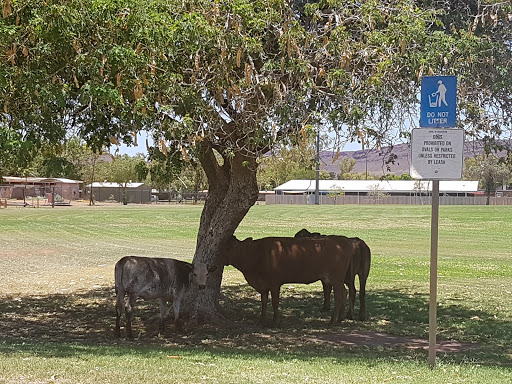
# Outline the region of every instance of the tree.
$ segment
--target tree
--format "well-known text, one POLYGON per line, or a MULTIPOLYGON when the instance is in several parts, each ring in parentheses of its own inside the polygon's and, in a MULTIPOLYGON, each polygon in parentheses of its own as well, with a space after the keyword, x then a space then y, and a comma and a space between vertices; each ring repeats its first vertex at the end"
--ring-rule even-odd
POLYGON ((144 164, 144 160, 140 156, 131 157, 127 155, 119 155, 114 157, 112 162, 104 162, 96 177, 114 183, 121 185, 122 191, 122 200, 123 204, 127 205, 126 193, 127 185, 132 182, 140 181, 140 175, 139 171, 141 163, 144 164))
POLYGON ((32 167, 34 170, 34 176, 45 177, 49 177, 66 178, 78 180, 83 180, 82 175, 83 171, 88 159, 92 155, 92 151, 78 138, 71 138, 61 145, 52 146, 48 145, 40 149, 32 160, 32 167))
POLYGON ((403 173, 405 174, 397 175, 391 174, 387 174, 381 179, 388 180, 412 180, 412 177, 407 173, 403 173))
MULTIPOLYGON (((280 143, 301 143, 310 125, 337 133, 337 141, 358 139, 364 126, 366 139, 378 145, 409 135, 411 117, 416 115, 419 81, 423 74, 459 74, 461 120, 475 136, 481 135, 491 147, 501 128, 510 125, 511 66, 509 4, 486 1, 462 2, 393 0, 335 1, 233 0, 226 1, 130 0, 78 0, 63 3, 55 0, 15 2, 4 0, 3 17, 0 23, 0 107, 0 125, 23 136, 23 141, 36 147, 42 143, 57 143, 72 131, 96 149, 115 141, 133 142, 134 132, 144 129, 152 133, 157 144, 152 152, 176 159, 196 158, 208 177, 208 197, 202 213, 194 259, 211 264, 258 197, 258 158, 280 143), (491 124, 483 127, 483 118, 491 124)), ((215 315, 222 275, 220 268, 200 299, 199 307, 204 315, 215 315)))
POLYGON ((0 175, 11 176, 21 176, 28 175, 32 156, 34 156, 34 149, 30 142, 25 142, 21 134, 16 131, 8 129, 0 123, 0 175))
POLYGON ((485 156, 482 155, 471 158, 465 160, 464 178, 473 180, 475 179, 479 180, 480 187, 483 188, 487 196, 487 205, 490 205, 490 196, 495 193, 498 188, 506 186, 510 181, 512 177, 512 171, 509 165, 501 161, 498 157, 493 155, 485 156))
POLYGON ((342 179, 349 179, 352 171, 355 165, 356 161, 354 158, 348 157, 344 157, 340 162, 340 171, 339 178, 342 179))
POLYGON ((263 157, 258 168, 258 184, 260 190, 270 190, 292 179, 315 179, 315 160, 314 150, 310 148, 305 149, 281 147, 272 155, 263 157))
MULTIPOLYGON (((202 168, 196 160, 192 159, 184 164, 179 163, 175 167, 168 161, 168 158, 164 158, 162 162, 154 161, 149 163, 142 174, 149 174, 149 182, 152 186, 161 190, 186 191, 195 193, 194 202, 197 202, 197 192, 208 189, 206 181, 206 177, 202 168)), ((144 169, 141 165, 140 170, 144 169)))
POLYGON ((368 193, 368 197, 369 196, 373 197, 375 201, 376 201, 385 197, 389 196, 390 195, 382 190, 385 189, 378 184, 372 184, 374 185, 370 185, 368 193))

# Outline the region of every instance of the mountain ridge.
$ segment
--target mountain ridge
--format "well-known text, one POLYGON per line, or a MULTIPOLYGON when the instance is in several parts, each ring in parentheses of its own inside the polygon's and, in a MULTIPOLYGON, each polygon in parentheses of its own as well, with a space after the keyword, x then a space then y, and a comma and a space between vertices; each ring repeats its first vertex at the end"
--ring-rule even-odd
MULTIPOLYGON (((410 144, 405 144, 398 144, 392 147, 386 147, 379 150, 375 149, 367 150, 345 151, 340 151, 338 156, 336 151, 320 151, 320 170, 324 170, 330 173, 335 173, 336 175, 340 173, 340 163, 344 157, 352 158, 356 160, 352 173, 367 173, 375 177, 381 177, 390 174, 399 176, 403 174, 409 174, 411 157, 410 150, 410 144)), ((469 141, 464 143, 464 159, 474 157, 483 153, 484 149, 482 142, 476 141, 469 141)), ((498 156, 504 156, 506 151, 498 152, 498 156)), ((510 142, 508 147, 512 147, 510 142)))

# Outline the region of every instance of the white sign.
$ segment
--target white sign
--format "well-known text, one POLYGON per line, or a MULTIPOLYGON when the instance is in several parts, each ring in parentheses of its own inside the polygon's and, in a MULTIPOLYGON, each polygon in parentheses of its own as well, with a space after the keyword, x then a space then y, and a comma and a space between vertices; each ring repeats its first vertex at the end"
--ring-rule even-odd
POLYGON ((464 129, 439 129, 421 128, 412 130, 411 151, 411 162, 410 173, 412 178, 419 179, 439 180, 443 179, 448 180, 456 180, 462 178, 463 158, 464 134, 464 129))

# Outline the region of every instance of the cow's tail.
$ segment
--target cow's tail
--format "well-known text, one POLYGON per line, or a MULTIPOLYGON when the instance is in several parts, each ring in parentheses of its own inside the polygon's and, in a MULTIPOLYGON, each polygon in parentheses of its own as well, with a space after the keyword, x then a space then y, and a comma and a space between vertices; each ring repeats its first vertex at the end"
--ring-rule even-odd
POLYGON ((125 261, 126 263, 126 258, 124 257, 118 261, 115 266, 115 291, 116 295, 117 295, 122 285, 123 272, 125 261))
POLYGON ((358 270, 360 287, 359 298, 360 302, 359 319, 361 321, 365 320, 366 314, 366 285, 367 279, 369 275, 371 262, 371 251, 368 245, 362 239, 358 239, 357 255, 359 258, 359 272, 358 270))
POLYGON ((357 243, 357 248, 356 252, 357 256, 360 261, 358 274, 361 280, 362 277, 365 281, 369 274, 371 263, 371 251, 369 247, 366 242, 359 238, 357 238, 358 242, 357 243))
MULTIPOLYGON (((115 276, 115 287, 116 303, 115 307, 116 313, 116 323, 114 333, 115 337, 120 337, 120 321, 121 315, 123 311, 123 306, 122 299, 125 293, 123 286, 123 274, 124 266, 128 258, 124 257, 116 263, 114 272, 115 276)), ((127 318, 127 324, 129 324, 129 320, 127 318)))

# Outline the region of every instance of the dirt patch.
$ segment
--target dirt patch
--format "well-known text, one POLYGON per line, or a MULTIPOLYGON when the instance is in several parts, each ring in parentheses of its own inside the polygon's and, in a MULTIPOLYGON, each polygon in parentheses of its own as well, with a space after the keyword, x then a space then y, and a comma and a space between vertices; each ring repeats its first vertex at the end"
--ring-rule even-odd
MULTIPOLYGON (((171 320, 165 334, 159 336, 158 303, 141 301, 138 306, 134 324, 136 340, 132 342, 114 338, 114 300, 112 287, 103 287, 92 291, 78 292, 66 294, 20 296, 16 297, 1 295, 0 310, 3 325, 0 331, 0 340, 17 343, 24 342, 84 342, 103 345, 107 344, 130 343, 159 346, 166 345, 195 346, 241 350, 251 350, 256 348, 261 351, 293 351, 298 353, 311 350, 321 351, 348 348, 376 348, 412 350, 428 350, 428 341, 420 338, 396 336, 385 333, 354 329, 343 327, 323 327, 321 322, 311 328, 299 326, 262 327, 257 320, 227 321, 217 325, 194 325, 186 322, 183 331, 176 332, 171 320)), ((462 343, 455 341, 443 341, 438 344, 437 351, 441 353, 454 353, 477 349, 479 345, 462 343)))
POLYGON ((26 257, 39 257, 52 256, 60 254, 62 250, 51 248, 53 249, 43 248, 25 247, 21 247, 18 249, 12 249, 0 248, 0 258, 7 258, 16 259, 26 257))
MULTIPOLYGON (((315 343, 334 344, 332 345, 353 347, 362 346, 368 346, 373 347, 377 346, 393 348, 401 348, 418 350, 420 349, 425 350, 429 350, 429 341, 424 339, 398 336, 378 332, 358 331, 353 331, 349 333, 322 333, 314 334, 305 337, 305 340, 315 343)), ((454 353, 476 349, 480 346, 476 344, 467 344, 456 341, 443 341, 436 344, 436 351, 443 353, 454 353)))

